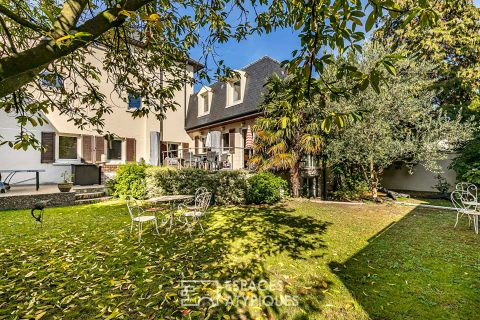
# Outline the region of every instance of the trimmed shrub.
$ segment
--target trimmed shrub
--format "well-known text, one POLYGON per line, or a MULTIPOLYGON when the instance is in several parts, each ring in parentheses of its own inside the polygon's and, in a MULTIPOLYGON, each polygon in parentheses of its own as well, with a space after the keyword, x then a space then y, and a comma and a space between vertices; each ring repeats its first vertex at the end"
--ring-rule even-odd
POLYGON ((249 187, 246 195, 246 199, 247 203, 260 204, 272 204, 280 201, 283 195, 282 193, 287 189, 287 182, 283 179, 277 176, 270 172, 264 172, 251 176, 248 180, 249 187))
POLYGON ((177 194, 194 194, 197 189, 201 187, 205 187, 214 194, 215 202, 220 205, 231 204, 243 204, 245 201, 245 194, 247 187, 246 175, 243 171, 233 170, 212 172, 202 169, 190 168, 178 169, 162 167, 148 167, 146 173, 147 196, 150 197, 162 195, 177 194))
POLYGON ((133 197, 137 199, 143 199, 147 196, 145 182, 146 174, 146 170, 147 166, 142 163, 130 163, 119 166, 118 170, 116 171, 114 189, 114 196, 122 198, 129 196, 133 197))

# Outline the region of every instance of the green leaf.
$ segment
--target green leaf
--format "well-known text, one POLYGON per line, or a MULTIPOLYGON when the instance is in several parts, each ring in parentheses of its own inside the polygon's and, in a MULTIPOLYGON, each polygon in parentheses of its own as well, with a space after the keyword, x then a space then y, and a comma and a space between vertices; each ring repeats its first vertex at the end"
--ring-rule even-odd
POLYGON ((365 31, 368 32, 373 28, 376 18, 375 12, 373 10, 369 15, 367 19, 365 27, 365 31))

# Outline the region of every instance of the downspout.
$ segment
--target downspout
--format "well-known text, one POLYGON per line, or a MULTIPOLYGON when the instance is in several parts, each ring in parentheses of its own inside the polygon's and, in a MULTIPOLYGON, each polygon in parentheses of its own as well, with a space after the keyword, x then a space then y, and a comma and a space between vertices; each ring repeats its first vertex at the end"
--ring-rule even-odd
MULTIPOLYGON (((159 144, 158 149, 159 147, 158 158, 158 163, 161 165, 163 165, 162 156, 161 145, 163 141, 163 133, 164 127, 163 118, 159 120, 159 144)), ((160 76, 160 81, 161 87, 163 90, 163 71, 161 71, 160 76)))

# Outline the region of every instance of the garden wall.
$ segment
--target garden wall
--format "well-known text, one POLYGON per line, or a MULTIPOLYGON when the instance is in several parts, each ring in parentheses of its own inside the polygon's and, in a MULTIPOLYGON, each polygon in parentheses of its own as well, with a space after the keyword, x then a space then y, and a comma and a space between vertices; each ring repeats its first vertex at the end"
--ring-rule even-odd
POLYGON ((50 200, 48 207, 57 206, 67 206, 75 204, 75 192, 68 192, 62 193, 58 192, 56 193, 52 193, 32 195, 33 194, 19 195, 3 195, 0 198, 0 210, 19 209, 31 209, 37 202, 46 200, 50 200))
MULTIPOLYGON (((388 189, 435 192, 438 191, 433 187, 437 182, 436 175, 428 171, 421 165, 417 165, 414 169, 413 175, 410 175, 407 167, 395 168, 393 167, 388 169, 384 172, 381 184, 388 189)), ((443 170, 442 176, 454 187, 456 182, 456 175, 455 171, 448 169, 449 166, 453 158, 457 156, 456 154, 449 154, 447 159, 439 162, 439 163, 443 170)))

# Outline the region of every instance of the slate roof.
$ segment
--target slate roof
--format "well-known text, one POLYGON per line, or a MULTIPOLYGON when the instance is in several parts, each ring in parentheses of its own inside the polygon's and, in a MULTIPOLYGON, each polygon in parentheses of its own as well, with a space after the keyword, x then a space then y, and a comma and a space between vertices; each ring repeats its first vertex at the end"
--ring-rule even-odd
POLYGON ((185 130, 192 130, 215 124, 221 122, 235 119, 257 113, 259 111, 258 107, 262 100, 263 94, 266 90, 263 86, 266 80, 275 73, 283 78, 283 72, 279 62, 267 56, 265 56, 257 60, 242 68, 241 71, 245 71, 246 75, 246 82, 243 102, 230 107, 226 108, 226 93, 227 87, 224 81, 219 81, 209 86, 212 90, 212 100, 209 114, 204 116, 198 117, 198 99, 197 93, 190 95, 188 110, 185 123, 185 130))

